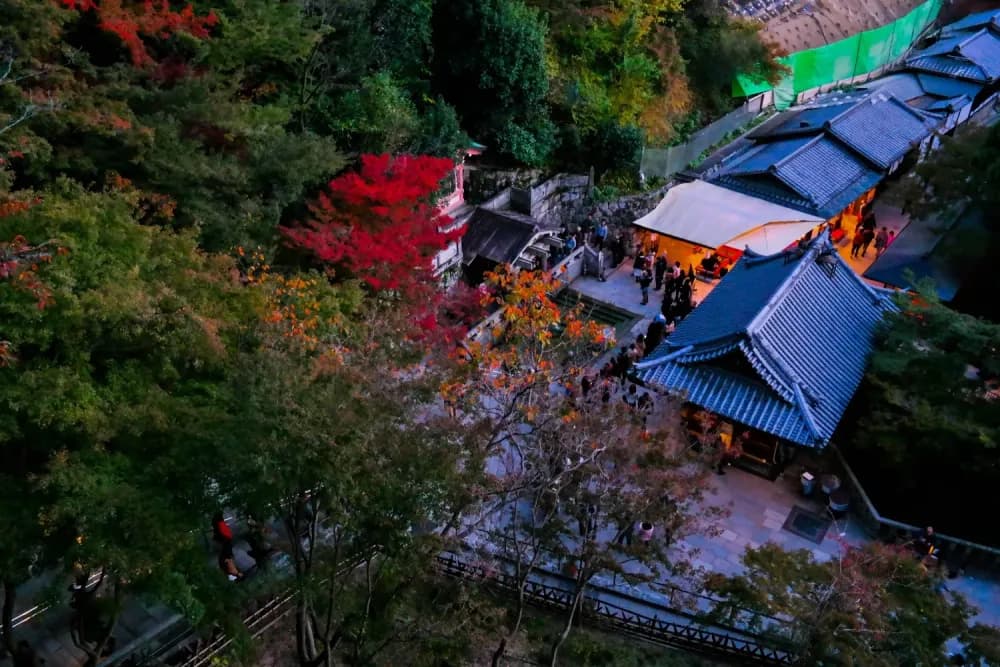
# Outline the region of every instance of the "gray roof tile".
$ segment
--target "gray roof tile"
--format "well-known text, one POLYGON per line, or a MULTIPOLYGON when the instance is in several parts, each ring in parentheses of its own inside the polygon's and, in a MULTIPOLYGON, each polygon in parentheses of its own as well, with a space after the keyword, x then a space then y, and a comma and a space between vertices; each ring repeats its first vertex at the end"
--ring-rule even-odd
POLYGON ((877 92, 839 116, 830 123, 830 132, 839 139, 882 169, 887 169, 905 155, 931 133, 933 124, 903 102, 881 92, 877 92))
POLYGON ((778 254, 769 257, 745 256, 640 369, 640 377, 648 383, 686 394, 689 401, 735 421, 803 445, 820 446, 828 441, 862 378, 877 326, 886 312, 894 307, 886 295, 866 285, 832 248, 824 234, 803 252, 778 254), (751 370, 742 372, 726 361, 729 355, 742 355, 751 370), (658 361, 673 352, 674 359, 658 361))
POLYGON ((1000 35, 987 27, 976 31, 954 32, 948 34, 927 48, 914 52, 906 61, 907 67, 985 83, 992 83, 1000 78, 1000 35))

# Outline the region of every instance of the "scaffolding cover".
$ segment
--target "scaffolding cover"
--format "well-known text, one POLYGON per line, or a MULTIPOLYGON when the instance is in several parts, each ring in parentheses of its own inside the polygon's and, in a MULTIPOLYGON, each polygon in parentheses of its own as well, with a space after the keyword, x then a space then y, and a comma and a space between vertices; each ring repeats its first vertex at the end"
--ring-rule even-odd
MULTIPOLYGON (((888 24, 827 45, 793 53, 777 60, 791 70, 775 87, 775 105, 779 110, 789 107, 798 93, 867 74, 893 62, 907 51, 913 42, 938 15, 942 0, 927 0, 904 16, 888 24)), ((772 85, 740 75, 733 85, 735 96, 749 96, 771 89, 772 85)))

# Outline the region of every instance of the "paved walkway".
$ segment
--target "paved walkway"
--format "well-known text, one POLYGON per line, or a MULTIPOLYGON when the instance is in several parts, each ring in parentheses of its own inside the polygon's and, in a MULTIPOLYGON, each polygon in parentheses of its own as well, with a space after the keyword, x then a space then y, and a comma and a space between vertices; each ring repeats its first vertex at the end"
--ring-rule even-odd
MULTIPOLYGON (((837 247, 840 255, 858 275, 863 275, 875 261, 877 256, 873 243, 864 256, 851 257, 851 240, 853 236, 853 226, 845 223, 846 234, 837 247)), ((897 236, 909 223, 909 218, 898 208, 877 201, 874 205, 874 211, 877 228, 886 227, 890 230, 895 231, 897 236)), ((881 286, 881 284, 869 280, 871 284, 881 286)))
MULTIPOLYGON (((630 330, 630 335, 633 340, 640 333, 644 334, 650 323, 660 311, 664 291, 650 290, 649 303, 644 306, 641 302, 641 291, 632 274, 632 260, 627 258, 617 268, 606 275, 606 280, 602 282, 596 278, 588 276, 581 276, 572 282, 569 288, 595 300, 635 314, 641 318, 630 330)), ((693 298, 696 304, 701 302, 714 287, 714 283, 709 283, 696 279, 693 284, 693 298)), ((631 343, 630 339, 621 343, 631 343)))

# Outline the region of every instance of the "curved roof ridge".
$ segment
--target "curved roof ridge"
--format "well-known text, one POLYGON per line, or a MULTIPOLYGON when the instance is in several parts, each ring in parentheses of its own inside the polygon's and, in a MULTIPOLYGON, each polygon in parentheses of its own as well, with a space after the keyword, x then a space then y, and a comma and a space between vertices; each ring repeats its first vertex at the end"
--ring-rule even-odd
POLYGON ((656 367, 665 363, 676 359, 694 350, 694 344, 686 346, 662 356, 648 361, 642 361, 635 364, 634 368, 637 370, 643 370, 656 367))
POLYGON ((758 337, 750 338, 750 342, 741 344, 740 349, 760 378, 783 400, 791 403, 795 400, 792 385, 793 377, 781 377, 782 374, 788 375, 785 368, 779 363, 775 363, 776 359, 758 337), (777 366, 777 371, 771 366, 777 366))
POLYGON ((818 442, 825 440, 822 435, 816 422, 812 414, 811 409, 804 395, 801 384, 802 383, 796 382, 792 385, 797 406, 808 429, 818 442))

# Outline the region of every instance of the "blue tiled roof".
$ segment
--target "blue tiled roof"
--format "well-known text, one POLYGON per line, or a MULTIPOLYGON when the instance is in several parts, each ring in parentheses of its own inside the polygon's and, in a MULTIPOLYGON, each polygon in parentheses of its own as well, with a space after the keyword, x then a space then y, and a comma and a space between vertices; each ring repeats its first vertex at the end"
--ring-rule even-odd
POLYGON ((734 421, 802 445, 821 446, 829 440, 863 376, 876 328, 886 311, 894 308, 887 295, 866 285, 837 254, 824 233, 804 251, 760 257, 748 253, 647 361, 637 366, 643 382, 686 394, 686 400, 734 421), (732 363, 737 355, 744 363, 732 363))
POLYGON ((1000 36, 988 30, 983 30, 968 38, 957 47, 961 56, 978 65, 990 78, 990 82, 1000 78, 1000 36))
POLYGON ((722 174, 713 179, 712 183, 744 194, 808 213, 819 215, 813 203, 778 180, 771 174, 753 175, 732 175, 722 174))
POLYGON ((946 37, 942 37, 927 47, 917 52, 921 55, 925 56, 944 55, 956 52, 961 43, 970 37, 965 33, 959 33, 946 37))
POLYGON ((948 224, 937 219, 929 220, 914 219, 901 231, 892 243, 876 260, 863 275, 867 278, 900 288, 912 287, 911 278, 918 280, 930 278, 940 299, 947 302, 953 299, 970 272, 970 267, 975 267, 986 253, 989 246, 984 240, 988 237, 982 210, 972 209, 964 211, 948 224))
POLYGON ((825 137, 816 138, 808 147, 790 156, 775 166, 774 171, 780 180, 812 201, 818 206, 822 206, 866 176, 871 171, 839 144, 825 137))
POLYGON ((995 28, 1000 29, 1000 10, 993 9, 971 14, 942 28, 942 34, 946 36, 955 32, 970 30, 986 27, 992 24, 995 28))
POLYGON ((880 181, 881 175, 838 141, 823 135, 813 137, 800 137, 758 144, 746 150, 722 169, 712 182, 718 185, 823 217, 830 217, 837 214, 858 197, 880 181))
POLYGON ((756 144, 747 150, 724 171, 745 174, 766 173, 776 163, 794 154, 813 140, 809 137, 797 137, 756 144))
POLYGON ((919 79, 919 75, 911 73, 895 73, 870 81, 863 85, 865 89, 874 91, 876 90, 891 95, 905 102, 920 97, 926 93, 919 79))
MULTIPOLYGON (((744 145, 726 158, 711 178, 714 184, 822 217, 832 217, 880 181, 886 172, 912 148, 930 134, 936 121, 889 94, 878 90, 874 92, 829 93, 818 97, 808 105, 787 111, 749 135, 744 145)), ((920 93, 919 83, 913 75, 898 75, 913 88, 920 93)))
POLYGON ((788 277, 795 265, 779 261, 751 262, 739 261, 731 269, 725 280, 720 281, 709 295, 683 322, 670 338, 670 344, 675 347, 684 347, 690 344, 703 343, 711 338, 722 340, 738 337, 746 330, 752 320, 763 308, 788 277))
POLYGON ((892 96, 877 92, 839 116, 830 123, 830 132, 839 139, 882 169, 888 169, 932 132, 932 124, 919 113, 892 96))
POLYGON ((988 82, 988 75, 978 66, 965 60, 947 56, 937 56, 923 57, 918 56, 906 62, 907 66, 913 69, 921 70, 947 76, 951 76, 983 83, 988 82))
POLYGON ((780 121, 772 125, 764 125, 756 131, 750 134, 751 138, 775 137, 802 134, 815 134, 823 131, 824 124, 832 120, 851 107, 852 103, 848 101, 835 104, 805 107, 791 110, 788 114, 783 114, 779 117, 780 121))
POLYGON ((926 48, 916 52, 906 61, 906 65, 911 68, 987 83, 993 82, 1000 78, 1000 35, 989 29, 981 29, 977 31, 952 33, 926 48))
POLYGON ((953 98, 943 99, 927 98, 931 101, 923 107, 927 111, 931 112, 944 113, 952 112, 961 108, 966 105, 970 105, 972 101, 969 97, 964 95, 953 98))
POLYGON ((983 89, 982 84, 930 74, 918 73, 916 76, 922 87, 928 94, 938 97, 950 99, 964 95, 973 98, 983 89))

